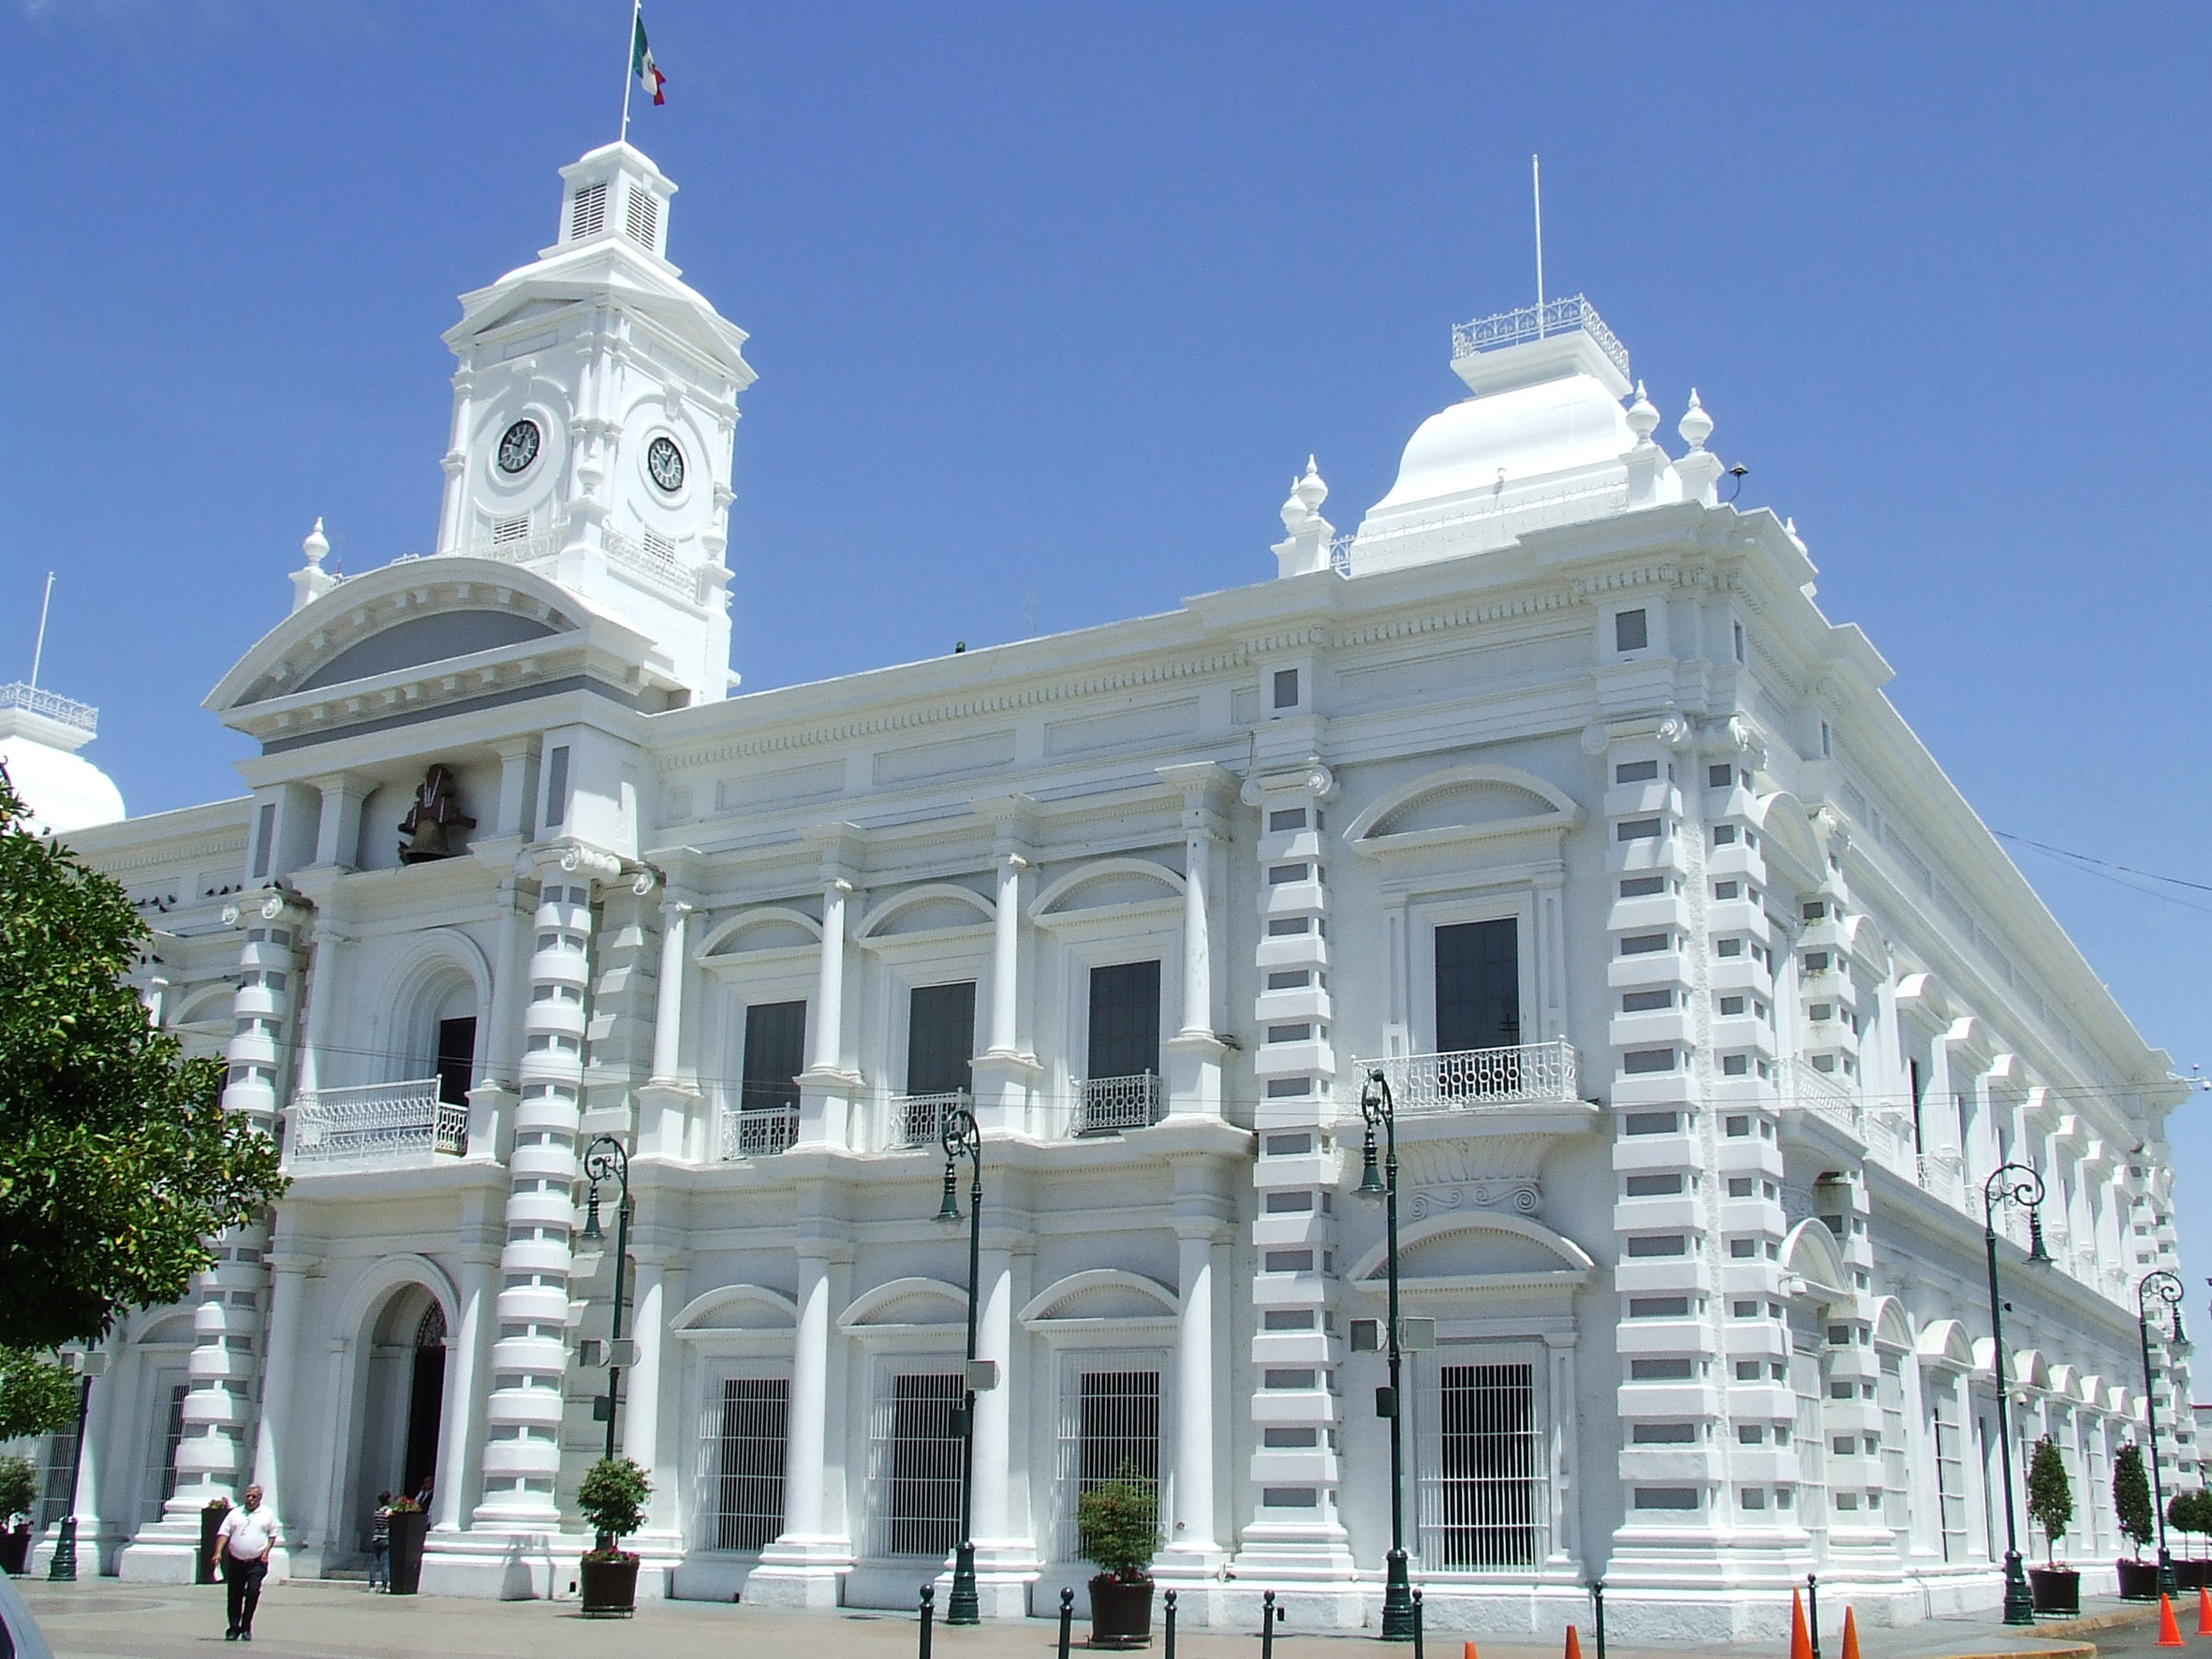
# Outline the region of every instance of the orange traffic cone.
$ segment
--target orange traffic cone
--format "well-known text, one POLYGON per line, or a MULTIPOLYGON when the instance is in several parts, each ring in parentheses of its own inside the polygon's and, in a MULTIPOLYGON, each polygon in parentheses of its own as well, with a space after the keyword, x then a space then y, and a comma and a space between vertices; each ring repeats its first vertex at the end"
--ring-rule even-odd
POLYGON ((1806 1619, 1802 1592, 1792 1588, 1792 1609, 1790 1659, 1812 1659, 1812 1648, 1806 1619))
POLYGON ((1842 1637, 1841 1659, 1861 1659, 1861 1652, 1852 1608, 1847 1604, 1842 1637))
POLYGON ((1463 1659, 1479 1659, 1475 1642, 1470 1639, 1465 1641, 1463 1659))
POLYGON ((2160 1593, 2160 1632, 2156 1646, 2162 1648, 2186 1646, 2179 1631, 2170 1596, 2160 1593))
POLYGON ((1577 1629, 1571 1622, 1567 1628, 1564 1654, 1564 1659, 1582 1659, 1582 1654, 1577 1629))
POLYGON ((2212 1635, 2212 1590, 2200 1586, 2199 1626, 2196 1635, 2212 1635))

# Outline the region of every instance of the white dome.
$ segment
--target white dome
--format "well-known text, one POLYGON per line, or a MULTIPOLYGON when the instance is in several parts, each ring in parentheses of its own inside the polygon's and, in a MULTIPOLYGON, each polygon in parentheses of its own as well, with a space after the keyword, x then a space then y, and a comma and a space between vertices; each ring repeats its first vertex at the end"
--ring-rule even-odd
POLYGON ((1504 490, 1517 491, 1536 480, 1598 468, 1620 468, 1621 459, 1637 442, 1621 406, 1607 387, 1586 374, 1571 375, 1467 399, 1424 420, 1406 448, 1396 483, 1369 512, 1363 532, 1386 530, 1454 508, 1465 508, 1504 490))
POLYGON ((15 790, 29 807, 29 828, 40 833, 64 833, 125 818, 125 802, 115 784, 95 765, 78 756, 19 734, 0 738, 0 759, 15 790))

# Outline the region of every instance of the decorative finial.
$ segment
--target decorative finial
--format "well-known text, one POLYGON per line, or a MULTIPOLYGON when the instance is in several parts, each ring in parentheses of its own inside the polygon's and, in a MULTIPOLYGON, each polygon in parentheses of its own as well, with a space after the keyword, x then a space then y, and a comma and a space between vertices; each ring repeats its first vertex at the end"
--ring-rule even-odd
POLYGON ((1294 483, 1293 494, 1310 511, 1318 511, 1329 493, 1328 487, 1319 475, 1315 457, 1309 455, 1308 464, 1303 477, 1294 483))
POLYGON ((1627 419, 1639 443, 1647 442, 1661 418, 1659 412, 1648 399, 1644 383, 1640 379, 1636 385, 1633 402, 1627 412, 1627 419))
POLYGON ((319 569, 329 551, 330 545, 324 532, 322 517, 318 516, 312 530, 302 545, 303 553, 310 567, 319 569))
POLYGON ((293 609, 295 613, 337 585, 342 579, 324 570, 323 562, 330 550, 330 544, 324 532, 322 519, 318 516, 313 529, 301 545, 306 564, 289 577, 294 588, 293 609))
POLYGON ((1702 451, 1715 426, 1714 420, 1703 408, 1697 391, 1693 387, 1689 395, 1688 405, 1678 425, 1678 432, 1693 451, 1702 451))

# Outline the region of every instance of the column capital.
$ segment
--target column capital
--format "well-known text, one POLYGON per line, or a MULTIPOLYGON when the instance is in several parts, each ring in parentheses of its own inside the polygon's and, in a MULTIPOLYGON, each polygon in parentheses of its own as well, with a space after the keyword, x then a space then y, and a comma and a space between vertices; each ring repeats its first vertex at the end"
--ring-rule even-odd
POLYGON ((825 881, 836 878, 855 878, 864 860, 866 835, 860 828, 847 821, 808 827, 801 831, 803 841, 816 851, 820 859, 825 881))
POLYGON ((1156 768, 1156 774, 1165 783, 1182 793, 1187 807, 1203 806, 1224 808, 1235 797, 1240 782, 1234 773, 1214 762, 1177 763, 1156 768))
POLYGON ((612 882, 624 874, 624 861, 613 854, 576 842, 569 842, 542 850, 537 861, 541 879, 556 869, 569 876, 582 875, 594 882, 612 882))
POLYGON ((284 920, 296 927, 311 920, 315 913, 313 905, 301 895, 279 889, 268 889, 261 893, 250 895, 225 906, 221 914, 225 924, 231 927, 250 926, 257 921, 265 923, 284 920))

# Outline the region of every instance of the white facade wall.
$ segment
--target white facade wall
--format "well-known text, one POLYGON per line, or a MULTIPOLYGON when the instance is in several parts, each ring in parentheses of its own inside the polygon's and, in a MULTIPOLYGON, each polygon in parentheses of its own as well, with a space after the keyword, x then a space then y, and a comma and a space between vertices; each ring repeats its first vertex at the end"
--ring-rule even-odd
MULTIPOLYGON (((1997 1602, 2003 1528, 1979 1185, 2006 1158, 2042 1170, 2053 1269, 2028 1270, 2006 1217, 2015 1445, 2058 1436, 2083 1483, 2072 1551, 2095 1587, 2111 1577, 2110 1454, 2142 1430, 2134 1282, 2175 1258, 2160 1122, 2177 1092, 2091 973, 1881 696, 1887 665, 1815 609, 1805 548, 1773 515, 1716 505, 1710 418, 1693 406, 1672 461, 1611 337, 1585 307, 1456 363, 1474 393, 1417 433, 1397 489, 1335 563, 1313 471, 1286 504, 1276 580, 1193 599, 1173 614, 726 701, 701 666, 728 633, 721 544, 743 340, 665 266, 667 181, 632 151, 587 156, 583 174, 655 196, 649 246, 565 246, 468 301, 441 555, 328 585, 251 651, 209 704, 260 742, 248 799, 84 832, 76 844, 165 915, 157 1016, 194 1046, 277 1076, 253 1110, 284 1121, 292 1186, 265 1238, 229 1241, 192 1304, 126 1321, 93 1414, 98 1537, 125 1575, 183 1576, 200 1501, 254 1475, 275 1492, 293 1574, 358 1562, 369 1504, 412 1457, 436 1476, 426 1587, 494 1595, 559 1593, 587 1544, 571 1498, 597 1448, 612 1259, 577 1257, 582 1144, 604 1132, 628 1146, 634 1209, 621 1446, 653 1473, 648 1593, 903 1608, 941 1566, 892 1511, 932 1467, 896 1379, 959 1370, 967 1298, 966 1232, 936 1222, 943 1156, 907 1090, 915 988, 973 982, 972 1106, 985 1138, 978 1352, 1002 1368, 976 1415, 975 1533, 986 1611, 1047 1610, 1080 1579, 1069 1508, 1094 1459, 1156 1435, 1167 1582, 1190 1621, 1244 1620, 1271 1587, 1303 1623, 1374 1623, 1389 1528, 1383 1357, 1354 1338, 1382 1313, 1383 1226, 1360 1199, 1362 1079, 1379 1066, 1397 1095, 1405 1307, 1437 1332, 1407 1363, 1408 1540, 1432 1626, 1549 1631, 1578 1619, 1600 1573, 1616 1631, 1720 1637, 1778 1629, 1790 1583, 1815 1570, 1874 1619, 1997 1602), (1517 1039, 1475 1061, 1438 1060, 1438 930, 1485 922, 1511 929, 1517 1039), (1093 970, 1159 964, 1155 1080, 1091 1089, 1093 970), (488 457, 526 404, 563 467, 520 552, 477 536, 488 457), (710 492, 660 569, 607 556, 602 529, 673 512, 634 450, 672 432, 710 492), (786 1099, 746 1094, 748 1009, 804 1002, 805 1047, 786 1099), (394 826, 433 763, 458 780, 457 857, 405 864, 394 826), (267 969, 266 907, 287 927, 281 994, 237 979, 267 969), (162 1439, 173 1381, 189 1380, 176 1451, 162 1439), (466 1052, 439 1054, 441 1021, 476 1020, 466 1052), (1507 1493, 1470 1510, 1469 1457, 1507 1493), (499 369, 473 353, 544 335, 499 369)), ((2168 1473, 2194 1467, 2193 1425, 2160 1403, 2168 1473)))

